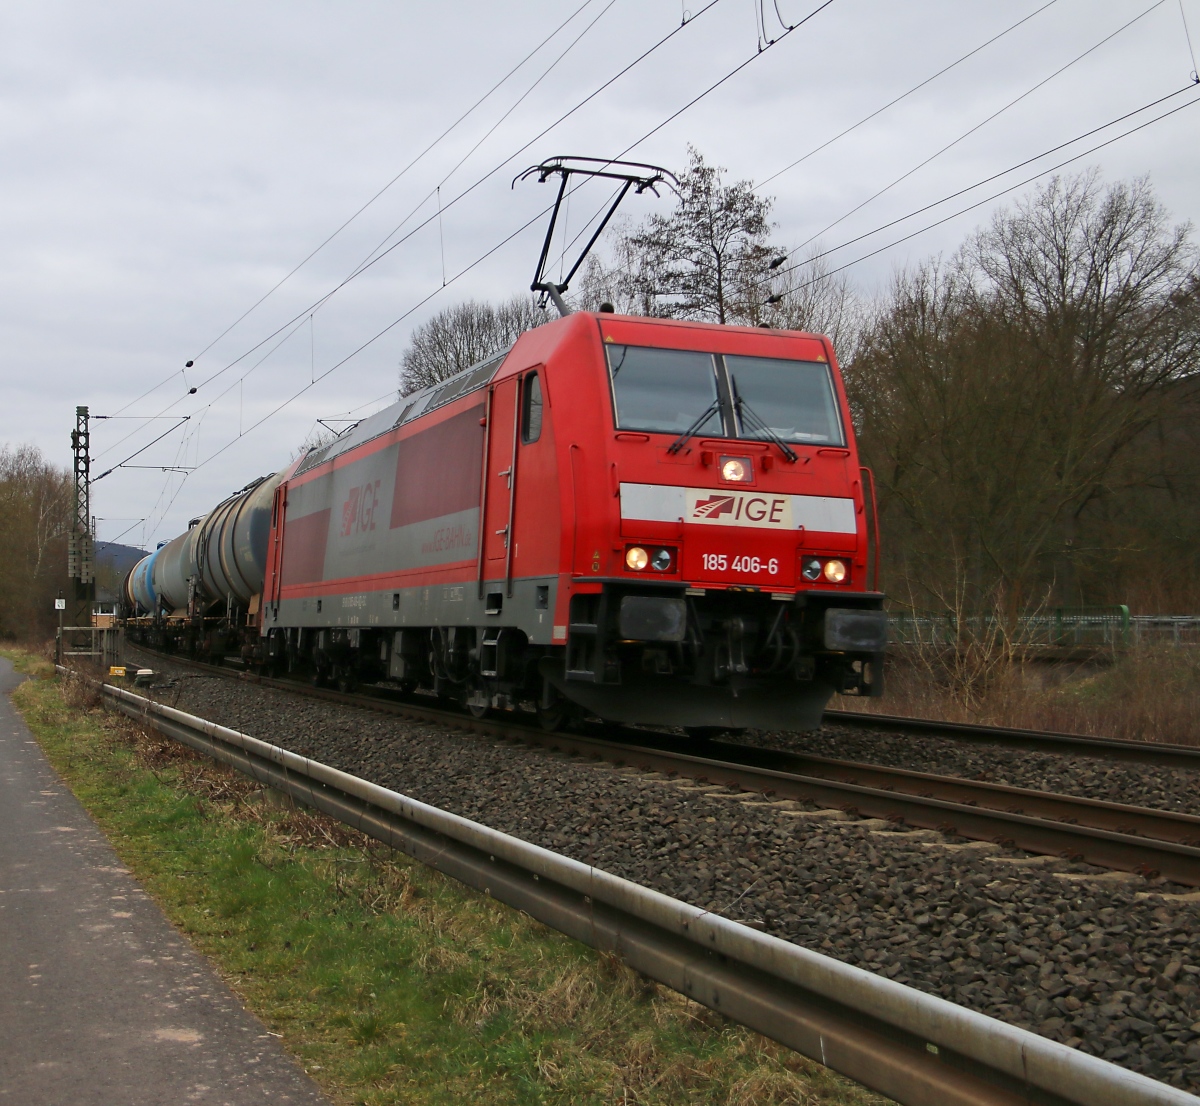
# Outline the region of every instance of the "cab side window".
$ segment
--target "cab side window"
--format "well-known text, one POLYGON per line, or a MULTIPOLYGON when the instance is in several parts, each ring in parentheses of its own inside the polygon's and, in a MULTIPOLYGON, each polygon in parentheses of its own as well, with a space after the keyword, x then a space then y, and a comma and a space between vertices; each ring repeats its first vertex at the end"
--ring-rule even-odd
POLYGON ((536 442, 540 436, 542 427, 543 401, 539 373, 533 372, 526 376, 523 383, 522 414, 522 441, 527 444, 536 442))

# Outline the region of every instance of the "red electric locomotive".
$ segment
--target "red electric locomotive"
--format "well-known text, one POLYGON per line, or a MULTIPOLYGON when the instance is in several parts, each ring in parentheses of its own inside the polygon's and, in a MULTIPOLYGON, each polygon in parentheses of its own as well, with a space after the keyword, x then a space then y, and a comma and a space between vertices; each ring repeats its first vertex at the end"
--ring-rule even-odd
POLYGON ((625 195, 671 185, 671 173, 653 166, 591 158, 555 158, 520 176, 561 180, 532 287, 553 301, 564 317, 526 332, 510 349, 372 416, 276 476, 250 485, 134 567, 123 588, 134 634, 161 645, 219 657, 236 648, 248 663, 344 684, 387 680, 462 701, 475 713, 533 703, 547 726, 581 711, 616 721, 675 725, 702 732, 741 727, 802 728, 817 724, 831 693, 881 694, 886 625, 881 594, 868 584, 868 501, 843 388, 828 340, 810 334, 570 311, 561 295, 625 195), (560 285, 543 278, 557 219, 572 175, 623 182, 579 258, 560 285))
POLYGON ((840 376, 828 340, 809 334, 578 312, 526 332, 509 351, 376 414, 292 466, 274 492, 255 656, 268 664, 343 682, 388 679, 462 700, 475 712, 533 702, 548 724, 575 710, 614 720, 704 729, 753 726, 792 729, 815 725, 832 693, 880 694, 886 627, 881 594, 868 585, 868 501, 840 376))

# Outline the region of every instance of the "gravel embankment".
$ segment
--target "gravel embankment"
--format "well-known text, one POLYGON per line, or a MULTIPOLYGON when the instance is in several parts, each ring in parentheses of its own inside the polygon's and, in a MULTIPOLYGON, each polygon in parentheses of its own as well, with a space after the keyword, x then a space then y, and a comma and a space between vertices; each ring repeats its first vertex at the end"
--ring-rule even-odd
MULTIPOLYGON (((1200 1093, 1200 904, 1138 894, 1155 888, 1143 881, 1065 880, 1038 866, 1013 864, 991 845, 947 846, 929 832, 906 835, 884 830, 876 823, 811 817, 796 804, 775 804, 542 752, 237 682, 183 671, 177 685, 154 693, 163 701, 281 745, 420 799, 778 935, 1188 1089, 1200 1093)), ((855 756, 834 750, 832 734, 813 750, 855 756)), ((952 772, 957 766, 944 755, 933 768, 952 772)), ((155 657, 153 666, 166 673, 171 667, 155 657)), ((925 767, 915 755, 904 766, 925 767)))
POLYGON ((1129 804, 1200 815, 1200 771, 1169 769, 1086 757, 1008 749, 919 734, 913 735, 830 724, 810 733, 748 732, 736 740, 826 756, 1129 804))

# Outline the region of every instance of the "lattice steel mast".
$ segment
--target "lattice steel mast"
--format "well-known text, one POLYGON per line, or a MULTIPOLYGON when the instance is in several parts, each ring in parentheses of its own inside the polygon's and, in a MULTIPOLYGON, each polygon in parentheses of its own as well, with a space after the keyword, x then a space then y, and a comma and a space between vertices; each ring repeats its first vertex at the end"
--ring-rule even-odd
POLYGON ((72 529, 68 542, 68 576, 74 581, 75 625, 91 624, 91 604, 95 596, 94 536, 90 504, 90 448, 89 407, 80 405, 76 409, 76 427, 71 435, 73 455, 74 487, 74 515, 72 529))

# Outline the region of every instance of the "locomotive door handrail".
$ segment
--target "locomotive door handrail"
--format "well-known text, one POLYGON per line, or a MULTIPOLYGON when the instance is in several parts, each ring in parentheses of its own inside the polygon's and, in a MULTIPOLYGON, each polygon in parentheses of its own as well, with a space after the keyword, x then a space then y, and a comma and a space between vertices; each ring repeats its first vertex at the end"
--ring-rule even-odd
POLYGON ((484 422, 484 436, 482 458, 481 495, 477 547, 477 598, 483 599, 487 540, 486 534, 490 463, 490 445, 493 399, 495 383, 487 388, 484 422))
POLYGON ((270 596, 265 600, 276 607, 281 599, 283 548, 286 531, 284 524, 284 515, 287 504, 287 484, 285 482, 275 489, 272 516, 273 539, 270 564, 271 582, 270 596))
POLYGON ((514 378, 512 450, 508 474, 509 492, 508 516, 505 531, 505 598, 512 598, 512 569, 514 550, 513 532, 515 517, 515 506, 522 407, 522 394, 526 373, 522 373, 514 378))
POLYGON ((868 541, 868 559, 873 554, 873 570, 872 587, 874 591, 879 591, 879 577, 881 546, 878 518, 876 494, 874 478, 872 469, 867 466, 861 466, 860 470, 865 501, 869 497, 871 528, 871 534, 868 541))

